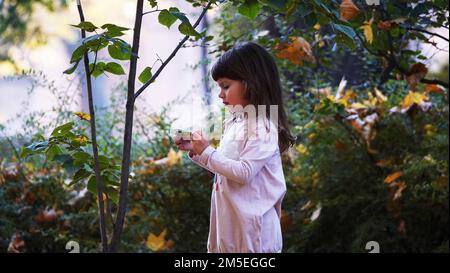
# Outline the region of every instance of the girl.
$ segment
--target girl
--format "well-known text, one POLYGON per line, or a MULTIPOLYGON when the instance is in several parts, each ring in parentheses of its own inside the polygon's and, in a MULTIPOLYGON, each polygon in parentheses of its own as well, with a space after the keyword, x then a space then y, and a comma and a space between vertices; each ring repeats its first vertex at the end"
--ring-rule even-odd
POLYGON ((193 162, 216 174, 211 198, 210 229, 208 240, 208 252, 282 252, 282 239, 280 223, 281 205, 286 189, 282 166, 281 155, 295 141, 288 129, 286 116, 282 103, 282 93, 278 70, 273 59, 263 47, 251 42, 236 45, 220 57, 212 68, 211 73, 221 90, 219 96, 230 111, 231 115, 224 123, 224 131, 218 148, 214 149, 204 135, 200 132, 193 132, 193 140, 180 140, 176 142, 178 148, 189 152, 189 157, 193 162))

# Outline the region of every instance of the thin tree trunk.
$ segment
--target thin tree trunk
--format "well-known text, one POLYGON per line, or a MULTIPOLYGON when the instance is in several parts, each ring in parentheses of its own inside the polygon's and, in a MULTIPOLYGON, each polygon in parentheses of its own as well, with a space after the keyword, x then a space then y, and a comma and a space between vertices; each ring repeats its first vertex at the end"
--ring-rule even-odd
MULTIPOLYGON (((106 232, 105 214, 103 198, 104 186, 101 180, 100 174, 100 170, 98 158, 98 149, 96 135, 95 112, 93 100, 93 96, 92 87, 91 77, 89 69, 89 60, 88 55, 86 52, 83 57, 86 79, 89 107, 91 135, 94 160, 94 167, 96 183, 98 195, 98 202, 100 222, 100 230, 102 245, 103 252, 108 252, 108 240, 106 232)), ((77 0, 77 5, 81 23, 85 21, 82 5, 80 0, 77 0)), ((85 30, 81 29, 81 35, 83 39, 86 38, 85 30)))
POLYGON ((128 81, 128 87, 126 109, 124 140, 123 154, 121 172, 120 192, 118 209, 114 228, 111 241, 110 250, 112 252, 117 252, 118 247, 123 229, 123 226, 126 213, 129 176, 132 140, 133 119, 135 96, 134 98, 136 73, 138 55, 143 12, 143 0, 138 0, 136 7, 136 14, 134 27, 133 42, 132 47, 130 67, 128 81))

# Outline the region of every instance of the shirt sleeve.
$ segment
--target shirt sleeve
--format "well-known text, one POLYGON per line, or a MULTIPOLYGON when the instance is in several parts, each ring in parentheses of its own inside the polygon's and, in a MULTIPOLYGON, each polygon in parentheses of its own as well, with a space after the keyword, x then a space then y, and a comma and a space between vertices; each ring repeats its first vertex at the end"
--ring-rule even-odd
POLYGON ((209 146, 199 155, 189 156, 196 164, 209 170, 214 173, 217 173, 226 177, 240 184, 246 184, 261 170, 271 157, 272 158, 279 151, 278 146, 278 138, 273 136, 273 134, 268 134, 263 138, 247 139, 243 149, 239 156, 239 160, 230 159, 225 156, 219 151, 210 146, 209 146))

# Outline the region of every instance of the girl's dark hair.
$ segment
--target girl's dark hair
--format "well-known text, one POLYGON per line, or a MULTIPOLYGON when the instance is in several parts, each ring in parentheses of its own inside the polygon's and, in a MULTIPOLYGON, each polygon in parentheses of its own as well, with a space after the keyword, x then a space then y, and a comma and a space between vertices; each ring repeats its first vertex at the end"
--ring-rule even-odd
POLYGON ((266 115, 270 119, 270 105, 278 105, 278 136, 280 153, 282 153, 295 143, 295 138, 290 134, 286 113, 283 106, 282 91, 279 73, 275 62, 271 55, 261 46, 252 42, 245 42, 239 43, 227 51, 216 61, 211 70, 212 78, 216 81, 221 78, 228 78, 234 80, 245 81, 247 87, 244 96, 248 103, 255 106, 262 105, 266 105, 266 115))

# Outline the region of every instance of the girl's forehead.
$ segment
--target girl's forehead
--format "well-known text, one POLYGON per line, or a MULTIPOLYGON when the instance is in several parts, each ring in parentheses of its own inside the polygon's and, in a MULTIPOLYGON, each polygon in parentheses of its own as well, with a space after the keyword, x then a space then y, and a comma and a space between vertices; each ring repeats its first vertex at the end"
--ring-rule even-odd
POLYGON ((219 85, 220 84, 227 81, 231 81, 231 79, 224 77, 220 78, 216 81, 219 85))

